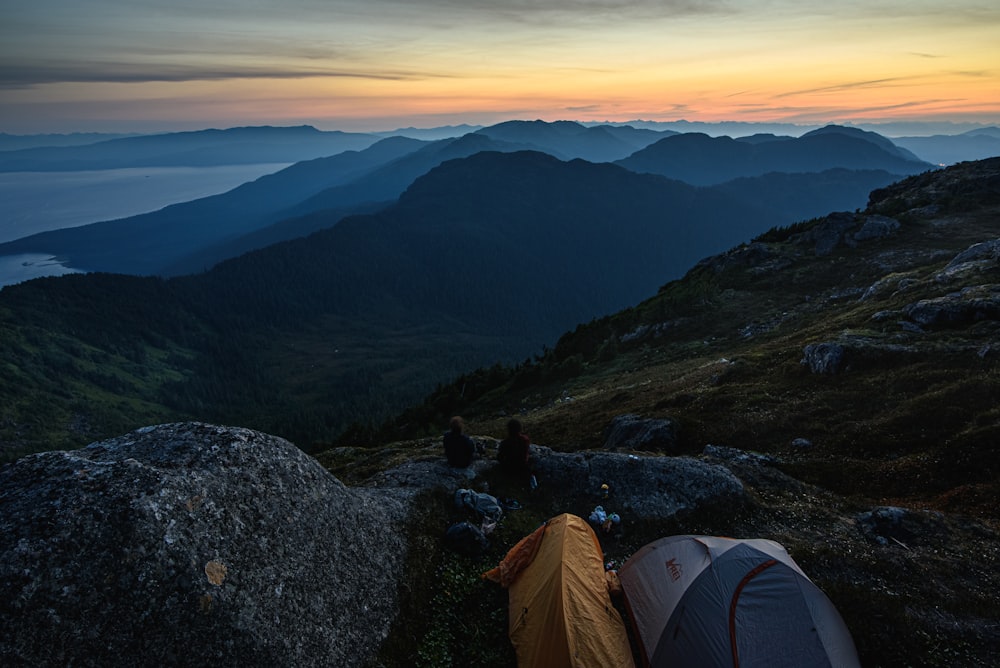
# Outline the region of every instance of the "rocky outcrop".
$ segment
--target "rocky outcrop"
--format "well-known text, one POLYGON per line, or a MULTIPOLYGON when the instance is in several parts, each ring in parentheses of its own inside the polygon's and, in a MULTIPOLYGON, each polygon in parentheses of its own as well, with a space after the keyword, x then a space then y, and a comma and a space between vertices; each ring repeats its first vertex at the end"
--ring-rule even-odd
POLYGON ((887 216, 875 214, 862 217, 849 212, 836 212, 828 215, 807 230, 792 236, 789 240, 798 245, 812 245, 815 256, 827 256, 840 246, 856 247, 859 243, 888 237, 898 232, 901 226, 898 220, 887 216), (856 228, 855 232, 849 233, 856 228))
POLYGON ((945 282, 966 276, 971 273, 993 269, 1000 265, 1000 238, 975 244, 974 244, 954 257, 936 277, 938 282, 945 282))
POLYGON ((605 431, 604 436, 604 448, 608 450, 636 450, 670 452, 676 449, 678 429, 677 423, 669 419, 645 419, 635 415, 626 414, 615 417, 605 431))
POLYGON ((898 220, 886 216, 878 215, 869 215, 864 220, 861 229, 853 234, 854 241, 864 241, 885 238, 890 236, 899 230, 900 224, 898 220))
POLYGON ((1000 285, 981 285, 968 287, 956 292, 939 297, 917 301, 906 306, 903 310, 907 317, 924 327, 936 327, 963 326, 984 320, 1000 320, 1000 285))
POLYGON ((828 342, 805 345, 802 359, 800 363, 808 367, 813 374, 835 374, 841 372, 846 364, 846 356, 845 347, 838 343, 828 342))
POLYGON ((404 494, 348 488, 289 442, 250 430, 185 423, 147 428, 73 452, 50 452, 25 457, 0 469, 0 657, 4 665, 132 666, 137 665, 347 666, 364 665, 387 634, 397 610, 397 589, 407 549, 403 524, 409 508, 404 494))
POLYGON ((866 539, 883 546, 894 545, 906 547, 933 541, 945 532, 942 513, 930 511, 912 510, 894 506, 880 506, 856 516, 855 520, 858 528, 866 539))
POLYGON ((829 255, 843 241, 845 233, 850 229, 856 226, 857 222, 854 214, 847 212, 835 212, 825 217, 806 231, 792 236, 789 241, 798 245, 812 245, 815 256, 822 256, 829 255))
POLYGON ((809 344, 804 347, 800 364, 807 367, 812 373, 828 375, 841 373, 853 367, 877 364, 901 360, 917 351, 914 347, 900 344, 887 343, 878 339, 862 336, 845 336, 836 341, 809 344))
POLYGON ((721 504, 737 503, 744 499, 745 491, 739 479, 724 466, 689 457, 642 457, 617 453, 557 453, 545 447, 532 446, 534 469, 540 485, 557 486, 562 495, 598 498, 602 483, 608 485, 610 497, 606 506, 625 516, 638 520, 665 520, 701 508, 721 504))

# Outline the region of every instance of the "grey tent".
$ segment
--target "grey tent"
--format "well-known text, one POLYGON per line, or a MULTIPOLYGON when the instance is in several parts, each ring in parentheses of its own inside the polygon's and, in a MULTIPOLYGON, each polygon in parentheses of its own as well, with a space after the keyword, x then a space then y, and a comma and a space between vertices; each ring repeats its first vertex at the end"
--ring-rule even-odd
POLYGON ((682 666, 785 667, 794 668, 830 666, 838 668, 860 666, 850 633, 833 604, 807 577, 779 543, 762 539, 742 540, 704 536, 669 536, 644 546, 624 564, 618 573, 645 663, 653 668, 682 666))

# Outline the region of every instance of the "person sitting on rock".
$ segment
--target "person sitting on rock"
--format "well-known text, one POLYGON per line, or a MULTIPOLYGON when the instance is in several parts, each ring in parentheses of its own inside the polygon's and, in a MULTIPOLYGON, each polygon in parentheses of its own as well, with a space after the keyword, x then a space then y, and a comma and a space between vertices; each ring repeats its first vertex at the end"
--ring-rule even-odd
POLYGON ((510 419, 507 424, 507 437, 502 440, 498 447, 497 459, 502 469, 511 474, 525 474, 530 473, 529 456, 530 437, 523 432, 523 427, 520 421, 516 419, 510 419))
POLYGON ((464 432, 464 421, 459 415, 451 418, 449 425, 450 430, 444 434, 443 439, 444 450, 449 466, 461 468, 467 468, 472 462, 476 449, 474 442, 464 432))

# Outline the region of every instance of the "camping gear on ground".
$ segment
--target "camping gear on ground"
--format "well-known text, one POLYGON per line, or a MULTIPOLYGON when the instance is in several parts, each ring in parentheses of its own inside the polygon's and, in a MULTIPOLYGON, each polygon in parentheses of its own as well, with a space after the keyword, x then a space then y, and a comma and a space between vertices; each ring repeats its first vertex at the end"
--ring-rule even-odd
POLYGON ((627 560, 618 573, 643 657, 651 668, 682 666, 760 666, 792 668, 830 666, 838 668, 860 666, 851 635, 833 604, 807 577, 779 543, 762 539, 743 540, 706 536, 672 536, 649 543, 627 560))
POLYGON ((600 505, 595 507, 588 518, 591 524, 600 527, 605 534, 611 533, 611 531, 619 526, 621 522, 620 516, 616 513, 609 513, 600 505))
POLYGON ((467 489, 458 489, 454 497, 456 506, 460 508, 464 507, 474 511, 480 517, 494 524, 500 521, 503 514, 503 510, 498 500, 493 496, 488 494, 467 489))
POLYGON ((580 517, 564 514, 551 519, 512 547, 498 567, 483 575, 509 588, 509 636, 514 646, 519 668, 635 668, 624 622, 610 600, 601 547, 591 527, 580 517))
POLYGON ((468 522, 460 522, 450 526, 447 530, 444 539, 445 545, 450 549, 467 556, 478 556, 484 553, 489 547, 489 542, 484 533, 480 528, 468 522))
POLYGON ((515 499, 511 497, 505 497, 499 499, 499 503, 504 511, 510 511, 517 510, 521 509, 521 504, 515 499))

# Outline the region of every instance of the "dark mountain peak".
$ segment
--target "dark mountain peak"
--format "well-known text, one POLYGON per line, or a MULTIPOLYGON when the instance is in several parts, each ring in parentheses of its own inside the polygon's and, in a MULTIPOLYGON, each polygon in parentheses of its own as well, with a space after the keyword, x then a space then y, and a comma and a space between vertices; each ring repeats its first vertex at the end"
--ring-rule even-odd
POLYGON ((794 137, 785 135, 776 135, 772 133, 757 133, 757 134, 736 138, 737 141, 752 144, 756 144, 777 141, 785 141, 794 140, 794 137))
POLYGON ((473 152, 496 150, 501 146, 511 144, 508 142, 500 140, 496 140, 489 136, 476 133, 469 133, 460 137, 450 140, 445 140, 440 147, 441 154, 452 154, 456 156, 466 156, 473 152))
POLYGON ((1000 139, 1000 127, 992 126, 981 128, 968 131, 961 134, 969 136, 987 136, 1000 139))
POLYGON ((805 137, 814 135, 836 133, 857 136, 875 135, 882 136, 874 132, 864 130, 857 128, 835 124, 829 124, 827 125, 805 133, 800 136, 805 137))
POLYGON ((851 128, 840 125, 829 125, 806 133, 799 138, 802 143, 818 140, 829 140, 835 138, 840 141, 846 140, 851 141, 864 141, 877 147, 887 153, 908 162, 921 163, 925 162, 906 149, 898 146, 889 139, 875 132, 858 128, 851 128))
POLYGON ((757 176, 773 172, 798 173, 815 173, 837 168, 868 170, 884 170, 897 175, 914 174, 931 166, 877 134, 838 126, 829 127, 797 138, 766 140, 738 140, 727 136, 713 137, 700 133, 688 133, 667 137, 616 162, 630 170, 656 173, 697 185, 716 184, 744 176, 757 176))
POLYGON ((804 134, 800 139, 807 140, 813 138, 834 136, 843 137, 866 141, 875 145, 887 152, 908 161, 922 162, 918 157, 908 150, 900 147, 884 136, 875 132, 862 129, 831 124, 804 134))
POLYGON ((523 141, 529 141, 543 139, 551 141, 556 138, 564 138, 568 136, 576 136, 585 133, 587 128, 575 122, 565 121, 549 122, 541 120, 526 121, 522 120, 513 120, 480 129, 475 133, 499 139, 523 141))
POLYGON ((581 158, 594 162, 604 162, 619 159, 630 154, 639 146, 644 146, 655 139, 657 135, 637 137, 630 134, 628 141, 624 137, 627 132, 618 133, 608 126, 588 127, 572 121, 549 122, 537 120, 533 121, 510 121, 481 129, 477 133, 494 139, 518 143, 526 147, 533 147, 543 150, 563 159, 581 158))

